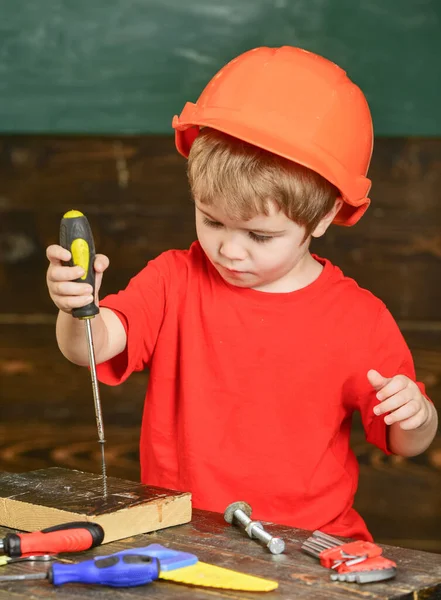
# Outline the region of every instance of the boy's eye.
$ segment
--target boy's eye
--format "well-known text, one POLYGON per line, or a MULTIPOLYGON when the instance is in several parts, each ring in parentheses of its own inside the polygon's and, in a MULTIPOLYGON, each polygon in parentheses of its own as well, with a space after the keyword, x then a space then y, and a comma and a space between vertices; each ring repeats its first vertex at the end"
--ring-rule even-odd
POLYGON ((218 228, 222 227, 222 223, 211 220, 205 217, 204 216, 203 223, 206 225, 213 228, 218 228))
POLYGON ((260 235, 253 232, 249 232, 249 237, 253 240, 259 243, 264 243, 269 241, 273 239, 273 236, 260 235))
MULTIPOLYGON (((256 242, 260 243, 264 243, 270 241, 274 236, 262 235, 249 231, 248 234, 251 239, 256 242)), ((222 223, 204 217, 203 220, 204 225, 217 229, 223 227, 222 223)))

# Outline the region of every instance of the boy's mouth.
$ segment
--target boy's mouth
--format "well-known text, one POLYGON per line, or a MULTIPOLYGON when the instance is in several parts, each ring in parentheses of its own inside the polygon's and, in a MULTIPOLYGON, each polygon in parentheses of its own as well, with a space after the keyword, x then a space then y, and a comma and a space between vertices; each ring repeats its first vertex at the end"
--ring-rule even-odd
POLYGON ((221 265, 220 265, 222 270, 223 270, 230 275, 235 276, 239 276, 249 274, 247 271, 241 271, 228 268, 221 265))

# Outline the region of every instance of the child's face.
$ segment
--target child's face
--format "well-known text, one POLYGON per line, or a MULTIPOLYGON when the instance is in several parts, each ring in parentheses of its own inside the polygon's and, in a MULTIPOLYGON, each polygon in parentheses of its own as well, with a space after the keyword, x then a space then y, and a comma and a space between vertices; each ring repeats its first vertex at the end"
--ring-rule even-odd
POLYGON ((269 215, 260 214, 247 221, 232 220, 223 210, 196 202, 196 228, 199 241, 208 258, 225 281, 235 286, 269 292, 287 292, 298 289, 298 280, 305 275, 304 271, 309 267, 311 258, 308 251, 309 237, 305 240, 305 228, 293 222, 274 204, 269 204, 269 215))

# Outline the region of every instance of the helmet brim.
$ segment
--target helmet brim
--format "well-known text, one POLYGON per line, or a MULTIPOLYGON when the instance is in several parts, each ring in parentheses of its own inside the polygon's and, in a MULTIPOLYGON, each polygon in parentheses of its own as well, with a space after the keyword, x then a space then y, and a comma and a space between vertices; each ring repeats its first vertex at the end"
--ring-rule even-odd
POLYGON ((183 118, 185 109, 191 109, 196 106, 188 102, 180 118, 176 115, 173 120, 173 127, 175 131, 175 142, 178 152, 187 159, 192 145, 198 135, 201 127, 210 127, 275 154, 302 165, 316 172, 333 184, 340 192, 340 198, 344 201, 341 208, 332 223, 344 226, 351 226, 358 222, 368 208, 371 200, 366 196, 372 184, 368 178, 360 176, 355 180, 348 177, 341 165, 320 147, 312 143, 300 147, 290 141, 289 142, 262 129, 256 133, 255 127, 251 128, 242 122, 236 122, 230 118, 226 119, 187 120, 183 118))

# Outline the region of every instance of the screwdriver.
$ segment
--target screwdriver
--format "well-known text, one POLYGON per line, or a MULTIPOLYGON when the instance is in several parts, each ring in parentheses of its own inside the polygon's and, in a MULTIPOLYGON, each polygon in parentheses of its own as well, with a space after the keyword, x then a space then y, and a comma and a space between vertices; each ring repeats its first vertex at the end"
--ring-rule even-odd
POLYGON ((46 572, 27 574, 0 576, 0 582, 27 580, 40 580, 47 579, 51 583, 56 586, 68 583, 78 583, 104 585, 114 587, 133 587, 150 583, 159 577, 160 571, 160 564, 159 559, 134 552, 128 554, 126 550, 114 554, 73 564, 53 563, 46 572))
MULTIPOLYGON (((60 245, 71 253, 71 259, 68 266, 81 266, 84 270, 84 275, 75 281, 89 283, 93 289, 93 297, 95 297, 95 272, 94 268, 95 254, 95 247, 92 232, 88 221, 84 214, 76 210, 72 210, 65 213, 60 223, 60 245)), ((96 365, 91 323, 91 319, 100 312, 94 300, 86 306, 73 309, 71 313, 74 317, 85 321, 89 360, 98 436, 98 440, 101 447, 101 456, 103 483, 103 495, 107 496, 106 468, 104 446, 105 442, 103 422, 99 389, 96 371, 96 365)))
POLYGON ((76 521, 62 524, 39 531, 28 533, 8 533, 0 542, 0 552, 11 557, 23 557, 40 554, 54 554, 66 552, 77 552, 89 549, 101 544, 104 538, 104 530, 99 524, 86 521, 76 521))

